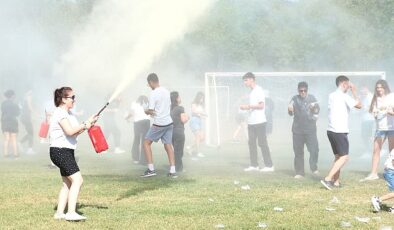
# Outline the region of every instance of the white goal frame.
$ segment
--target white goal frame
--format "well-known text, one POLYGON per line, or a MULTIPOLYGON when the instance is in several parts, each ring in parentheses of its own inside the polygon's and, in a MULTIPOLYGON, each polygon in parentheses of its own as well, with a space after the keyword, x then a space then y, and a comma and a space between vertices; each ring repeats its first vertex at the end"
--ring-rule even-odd
MULTIPOLYGON (((212 146, 220 146, 221 142, 220 131, 221 126, 219 117, 218 108, 218 100, 217 87, 225 87, 216 85, 216 77, 237 77, 241 78, 246 72, 205 72, 205 101, 206 105, 205 107, 207 115, 206 123, 205 128, 206 126, 206 136, 205 141, 207 145, 212 146), (217 139, 217 143, 211 143, 211 126, 214 117, 216 119, 217 139), (211 101, 213 101, 216 112, 215 114, 212 114, 210 107, 211 101), (214 89, 211 96, 210 88, 214 89)), ((256 77, 335 77, 340 75, 344 75, 350 77, 355 76, 359 77, 376 76, 380 77, 382 79, 386 79, 386 72, 382 71, 359 71, 357 72, 253 72, 256 77)))

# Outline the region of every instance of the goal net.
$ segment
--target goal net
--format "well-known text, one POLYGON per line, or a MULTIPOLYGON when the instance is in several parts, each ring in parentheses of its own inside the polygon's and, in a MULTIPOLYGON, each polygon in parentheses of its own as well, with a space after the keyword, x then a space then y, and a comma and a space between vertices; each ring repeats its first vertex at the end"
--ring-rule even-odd
MULTIPOLYGON (((292 118, 288 118, 287 107, 290 100, 293 96, 298 94, 297 89, 298 82, 305 81, 309 84, 309 94, 313 94, 317 99, 321 108, 320 116, 322 119, 319 130, 326 131, 325 120, 327 112, 327 107, 328 95, 336 89, 335 80, 337 76, 342 75, 349 77, 351 82, 355 84, 358 90, 361 88, 368 88, 373 95, 373 90, 376 80, 381 79, 385 79, 385 72, 254 72, 257 84, 263 88, 266 95, 267 105, 267 109, 266 114, 273 117, 273 121, 268 120, 268 127, 274 125, 272 133, 280 138, 282 130, 291 131, 292 118)), ((250 89, 244 86, 242 77, 246 72, 207 72, 205 75, 205 87, 206 111, 208 115, 205 121, 206 133, 206 144, 213 146, 220 146, 221 144, 232 140, 235 131, 239 125, 239 116, 241 116, 239 109, 239 104, 248 103, 248 96, 250 89)))

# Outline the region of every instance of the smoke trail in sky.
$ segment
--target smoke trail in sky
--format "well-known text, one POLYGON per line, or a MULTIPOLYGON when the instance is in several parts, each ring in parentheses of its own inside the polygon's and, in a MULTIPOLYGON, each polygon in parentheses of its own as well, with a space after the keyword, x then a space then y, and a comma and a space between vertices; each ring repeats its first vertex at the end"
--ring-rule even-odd
POLYGON ((71 49, 65 54, 55 68, 55 74, 64 77, 70 81, 71 85, 94 85, 94 90, 108 94, 113 93, 109 101, 113 100, 128 84, 138 77, 146 77, 147 73, 155 70, 149 70, 150 64, 160 55, 167 45, 181 38, 192 27, 192 23, 207 10, 213 1, 209 0, 194 1, 174 0, 164 1, 154 0, 136 1, 122 1, 111 0, 102 1, 94 7, 87 24, 81 26, 74 36, 71 49), (115 88, 115 92, 111 91, 115 88))

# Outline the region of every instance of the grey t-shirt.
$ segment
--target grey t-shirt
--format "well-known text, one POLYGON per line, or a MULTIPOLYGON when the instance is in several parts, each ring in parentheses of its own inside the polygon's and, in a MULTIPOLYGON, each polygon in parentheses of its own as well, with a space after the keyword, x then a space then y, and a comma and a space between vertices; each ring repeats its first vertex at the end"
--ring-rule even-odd
POLYGON ((293 103, 294 113, 289 115, 294 115, 294 118, 292 128, 292 133, 307 133, 316 132, 316 122, 320 109, 314 96, 309 94, 304 98, 300 97, 302 96, 296 95, 294 96, 291 101, 293 103), (311 109, 312 105, 318 106, 315 109, 311 109))
POLYGON ((155 114, 153 117, 153 124, 161 126, 165 126, 171 124, 172 120, 170 114, 171 101, 170 98, 170 92, 166 89, 163 87, 157 87, 151 92, 149 100, 149 108, 150 110, 154 110, 155 114))

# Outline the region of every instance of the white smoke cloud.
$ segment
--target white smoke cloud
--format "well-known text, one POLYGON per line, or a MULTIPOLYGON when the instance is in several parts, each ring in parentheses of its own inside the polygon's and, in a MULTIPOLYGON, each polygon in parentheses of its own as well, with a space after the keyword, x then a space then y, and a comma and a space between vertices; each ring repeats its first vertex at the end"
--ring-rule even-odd
POLYGON ((135 79, 141 77, 145 78, 148 72, 155 71, 148 69, 152 63, 170 43, 182 38, 184 34, 192 28, 192 23, 212 5, 213 0, 188 1, 182 0, 169 0, 165 1, 155 0, 133 0, 127 1, 108 0, 99 2, 94 8, 87 23, 81 26, 73 37, 73 42, 70 50, 62 56, 61 60, 55 67, 55 74, 67 79, 73 85, 94 85, 94 90, 108 94, 113 93, 110 101, 114 98, 135 79), (111 91, 116 87, 115 93, 111 91))

